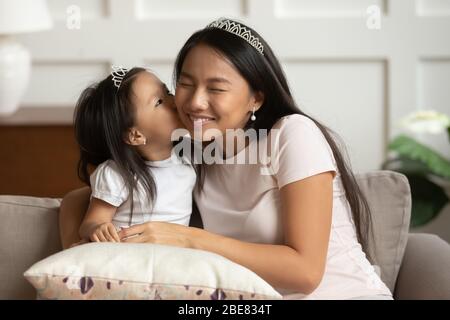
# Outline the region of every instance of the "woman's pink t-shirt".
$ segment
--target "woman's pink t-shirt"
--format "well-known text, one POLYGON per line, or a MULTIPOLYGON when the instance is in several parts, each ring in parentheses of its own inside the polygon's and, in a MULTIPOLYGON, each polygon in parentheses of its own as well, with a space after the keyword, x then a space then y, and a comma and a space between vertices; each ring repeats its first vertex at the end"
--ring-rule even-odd
POLYGON ((203 188, 194 192, 195 199, 203 220, 205 230, 244 241, 269 244, 284 244, 280 195, 279 189, 290 183, 325 172, 335 172, 333 183, 333 202, 332 223, 324 276, 318 288, 309 295, 277 288, 285 299, 345 299, 382 294, 391 295, 390 291, 382 281, 366 257, 357 239, 354 224, 332 151, 322 133, 312 120, 299 114, 294 114, 282 118, 276 123, 267 137, 251 141, 248 146, 226 162, 233 164, 219 164, 205 165, 205 178, 203 188), (257 147, 268 151, 267 155, 271 158, 258 157, 259 160, 252 164, 235 163, 247 152, 254 151, 257 147))

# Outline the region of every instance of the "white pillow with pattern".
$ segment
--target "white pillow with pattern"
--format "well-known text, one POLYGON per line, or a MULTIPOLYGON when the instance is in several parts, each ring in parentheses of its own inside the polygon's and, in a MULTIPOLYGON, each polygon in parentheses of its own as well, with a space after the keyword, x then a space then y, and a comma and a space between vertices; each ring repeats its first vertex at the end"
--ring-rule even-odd
POLYGON ((38 299, 167 299, 173 300, 180 299, 282 299, 281 295, 264 280, 248 269, 216 254, 200 250, 152 244, 111 243, 88 243, 62 251, 36 263, 23 274, 37 291, 38 299))

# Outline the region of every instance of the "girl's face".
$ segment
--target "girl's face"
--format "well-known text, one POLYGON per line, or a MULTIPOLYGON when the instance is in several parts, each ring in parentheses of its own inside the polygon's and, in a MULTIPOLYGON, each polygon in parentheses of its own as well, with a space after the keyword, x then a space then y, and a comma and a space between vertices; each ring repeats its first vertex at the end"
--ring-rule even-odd
POLYGON ((179 118, 174 102, 174 97, 169 91, 164 83, 159 80, 156 76, 148 72, 141 72, 135 78, 132 85, 133 96, 132 100, 135 110, 135 126, 136 132, 143 135, 143 140, 148 143, 162 146, 171 145, 171 135, 174 130, 184 127, 179 118))
POLYGON ((197 134, 200 127, 202 133, 201 140, 208 141, 215 137, 224 135, 227 129, 240 129, 244 127, 251 115, 254 106, 256 111, 263 102, 259 94, 253 93, 247 82, 230 62, 209 46, 201 44, 191 49, 184 61, 176 89, 175 102, 181 119, 191 134, 197 134), (212 131, 207 129, 217 129, 212 131))

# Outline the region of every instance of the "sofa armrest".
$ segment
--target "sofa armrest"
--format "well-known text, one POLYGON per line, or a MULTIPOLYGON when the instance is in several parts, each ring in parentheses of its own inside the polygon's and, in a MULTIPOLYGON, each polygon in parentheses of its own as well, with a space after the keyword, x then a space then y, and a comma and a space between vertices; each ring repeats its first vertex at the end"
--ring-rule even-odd
POLYGON ((12 196, 0 195, 0 299, 36 299, 36 292, 33 286, 24 278, 23 273, 32 265, 48 256, 61 250, 61 246, 58 225, 58 209, 62 200, 58 199, 20 196, 12 196))
POLYGON ((436 235, 416 233, 418 234, 409 234, 407 245, 397 280, 394 295, 395 299, 450 299, 450 245, 436 235))

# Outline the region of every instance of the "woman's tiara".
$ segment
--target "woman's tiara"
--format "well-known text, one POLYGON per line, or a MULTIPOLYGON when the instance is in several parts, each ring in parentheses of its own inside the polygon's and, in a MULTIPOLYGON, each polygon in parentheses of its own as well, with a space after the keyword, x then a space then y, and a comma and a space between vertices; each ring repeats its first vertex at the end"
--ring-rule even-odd
POLYGON ((252 35, 251 31, 249 29, 235 21, 225 18, 221 18, 209 24, 206 28, 216 28, 224 30, 228 32, 236 35, 242 38, 246 41, 257 50, 260 54, 264 56, 264 48, 262 44, 258 38, 252 35))

